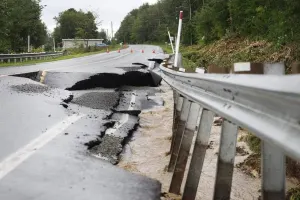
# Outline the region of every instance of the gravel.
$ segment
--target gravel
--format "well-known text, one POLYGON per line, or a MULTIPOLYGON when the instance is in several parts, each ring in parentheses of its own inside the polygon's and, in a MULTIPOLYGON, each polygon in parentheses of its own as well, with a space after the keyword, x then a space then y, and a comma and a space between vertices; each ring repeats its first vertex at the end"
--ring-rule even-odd
POLYGON ((73 100, 72 103, 74 103, 83 106, 95 109, 108 110, 117 105, 119 98, 119 93, 115 92, 90 92, 92 93, 87 93, 73 100))
POLYGON ((122 151, 122 143, 124 139, 125 138, 116 137, 108 135, 105 135, 102 140, 101 144, 92 148, 91 151, 91 153, 98 155, 103 158, 114 164, 114 165, 118 163, 118 156, 122 151))
POLYGON ((18 91, 18 92, 29 93, 42 93, 47 92, 51 90, 51 88, 46 86, 35 84, 23 84, 21 85, 15 85, 11 86, 12 89, 18 91))

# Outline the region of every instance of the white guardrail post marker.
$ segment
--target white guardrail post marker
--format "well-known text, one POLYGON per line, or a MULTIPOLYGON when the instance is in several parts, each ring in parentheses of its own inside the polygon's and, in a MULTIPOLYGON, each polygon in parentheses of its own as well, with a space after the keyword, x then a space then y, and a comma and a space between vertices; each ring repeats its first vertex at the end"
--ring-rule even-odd
POLYGON ((171 46, 173 54, 175 53, 175 52, 172 39, 170 33, 170 31, 168 31, 168 34, 171 46))
POLYGON ((181 35, 182 25, 183 15, 183 11, 180 11, 179 21, 178 30, 176 45, 175 57, 175 61, 174 66, 176 68, 180 67, 178 65, 179 52, 180 42, 181 35))
MULTIPOLYGON (((283 151, 279 148, 275 146, 267 141, 261 141, 261 164, 262 170, 261 168, 262 176, 262 200, 278 200, 285 199, 286 177, 286 158, 283 151)), ((263 66, 264 70, 264 74, 269 75, 285 75, 285 67, 283 63, 275 63, 273 64, 264 64, 263 66)))

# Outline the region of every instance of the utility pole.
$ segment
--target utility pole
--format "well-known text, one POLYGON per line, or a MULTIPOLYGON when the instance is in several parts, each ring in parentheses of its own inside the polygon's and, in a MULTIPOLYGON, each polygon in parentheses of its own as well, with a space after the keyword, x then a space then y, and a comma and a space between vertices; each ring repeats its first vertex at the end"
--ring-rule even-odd
POLYGON ((30 53, 30 35, 28 35, 28 53, 30 53))
POLYGON ((107 28, 107 40, 109 40, 109 33, 108 35, 109 32, 107 28))
POLYGON ((111 22, 111 33, 112 33, 111 37, 111 41, 112 41, 114 37, 113 28, 113 22, 111 22))
POLYGON ((55 39, 53 36, 53 48, 54 52, 56 52, 56 48, 55 39))

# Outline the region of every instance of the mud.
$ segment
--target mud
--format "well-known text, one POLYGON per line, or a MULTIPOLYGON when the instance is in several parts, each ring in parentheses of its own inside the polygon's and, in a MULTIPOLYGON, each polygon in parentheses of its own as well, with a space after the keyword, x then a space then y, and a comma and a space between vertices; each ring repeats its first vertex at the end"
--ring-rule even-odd
POLYGON ((51 90, 51 88, 47 86, 36 84, 25 84, 21 85, 17 85, 11 86, 12 89, 19 92, 28 93, 42 93, 47 92, 51 90))

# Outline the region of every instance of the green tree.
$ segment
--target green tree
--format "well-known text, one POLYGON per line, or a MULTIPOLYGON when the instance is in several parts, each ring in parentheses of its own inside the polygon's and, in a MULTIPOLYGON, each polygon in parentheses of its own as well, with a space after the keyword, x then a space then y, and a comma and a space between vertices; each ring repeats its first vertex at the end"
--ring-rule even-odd
POLYGON ((98 34, 97 29, 96 18, 92 12, 88 12, 86 13, 81 10, 78 11, 72 8, 60 13, 58 17, 55 18, 57 22, 57 26, 54 31, 54 35, 55 39, 59 42, 63 39, 72 39, 76 38, 85 39, 92 39, 97 38, 98 34))

